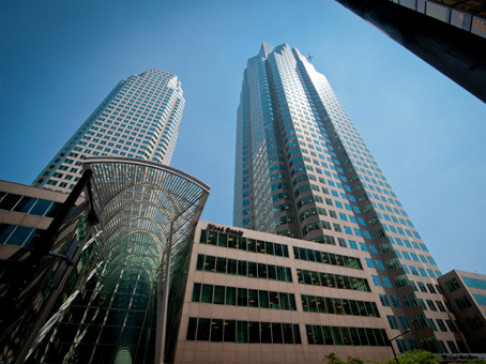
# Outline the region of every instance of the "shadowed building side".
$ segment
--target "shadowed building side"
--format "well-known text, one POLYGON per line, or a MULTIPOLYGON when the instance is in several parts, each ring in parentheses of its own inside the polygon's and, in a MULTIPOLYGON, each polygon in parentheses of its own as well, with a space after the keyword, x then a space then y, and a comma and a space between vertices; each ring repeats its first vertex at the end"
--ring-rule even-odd
POLYGON ((446 5, 437 1, 413 0, 402 0, 393 2, 389 0, 336 0, 341 4, 380 29, 389 36, 481 100, 486 103, 486 46, 486 1, 451 1, 446 5))

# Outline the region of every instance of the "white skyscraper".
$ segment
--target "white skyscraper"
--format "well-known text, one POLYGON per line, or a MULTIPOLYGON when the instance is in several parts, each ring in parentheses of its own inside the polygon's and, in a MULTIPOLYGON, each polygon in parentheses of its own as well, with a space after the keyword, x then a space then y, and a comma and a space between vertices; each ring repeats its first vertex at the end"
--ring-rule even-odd
POLYGON ((140 74, 131 76, 119 83, 54 157, 35 180, 32 184, 53 190, 67 192, 71 190, 80 176, 82 171, 81 166, 84 158, 91 156, 119 156, 153 161, 164 164, 170 163, 177 139, 179 123, 181 119, 185 102, 180 82, 176 76, 157 69, 151 69, 140 74))

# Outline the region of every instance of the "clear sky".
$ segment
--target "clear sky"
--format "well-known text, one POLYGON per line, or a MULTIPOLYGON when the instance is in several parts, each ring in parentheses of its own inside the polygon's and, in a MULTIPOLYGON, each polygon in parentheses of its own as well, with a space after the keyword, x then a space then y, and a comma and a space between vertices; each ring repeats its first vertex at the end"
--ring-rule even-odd
POLYGON ((186 104, 172 165, 193 175, 211 186, 211 194, 203 214, 205 220, 231 225, 236 115, 243 72, 247 59, 257 54, 262 41, 277 45, 285 42, 311 56, 317 70, 327 76, 344 106, 444 273, 454 268, 486 274, 486 235, 481 228, 486 220, 485 198, 486 172, 486 105, 354 14, 332 0, 158 1, 87 0, 83 1, 2 0, 0 5, 0 179, 29 184, 64 143, 119 81, 131 75, 155 67, 178 75, 182 83, 186 104))

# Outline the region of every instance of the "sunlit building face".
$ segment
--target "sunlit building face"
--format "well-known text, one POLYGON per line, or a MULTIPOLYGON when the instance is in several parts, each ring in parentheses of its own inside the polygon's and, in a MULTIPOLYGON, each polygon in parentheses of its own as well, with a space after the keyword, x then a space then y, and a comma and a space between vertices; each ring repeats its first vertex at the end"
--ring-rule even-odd
MULTIPOLYGON (((303 254, 293 251, 294 258, 311 262, 320 262, 323 254, 332 253, 359 259, 365 271, 366 281, 379 304, 380 313, 390 338, 411 327, 412 333, 396 341, 399 351, 420 347, 439 352, 454 352, 458 350, 452 329, 444 325, 451 320, 445 309, 436 280, 441 273, 403 207, 339 101, 325 76, 316 71, 313 65, 296 49, 286 44, 274 47, 264 42, 258 55, 249 59, 244 74, 237 123, 236 165, 233 222, 235 226, 306 240, 309 251, 303 254)), ((307 271, 301 270, 303 285, 312 282, 322 287, 322 274, 328 272, 326 267, 307 271)))
POLYGON ((171 160, 177 139, 179 125, 182 115, 185 102, 180 82, 176 76, 157 69, 152 69, 139 74, 130 76, 127 80, 122 80, 102 102, 48 164, 35 180, 33 184, 57 191, 68 192, 72 189, 81 175, 81 166, 84 159, 91 156, 118 156, 152 161, 168 165, 171 160))

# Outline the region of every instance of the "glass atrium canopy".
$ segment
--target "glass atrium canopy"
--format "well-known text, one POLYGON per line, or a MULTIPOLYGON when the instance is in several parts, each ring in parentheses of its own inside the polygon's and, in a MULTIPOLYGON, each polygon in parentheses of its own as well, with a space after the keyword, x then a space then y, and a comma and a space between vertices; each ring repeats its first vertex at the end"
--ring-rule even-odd
POLYGON ((171 279, 170 272, 176 272, 186 258, 192 239, 196 225, 210 190, 208 186, 187 174, 171 167, 152 162, 118 157, 97 157, 86 159, 83 168, 92 170, 90 199, 98 216, 99 224, 95 227, 98 231, 99 252, 104 266, 98 294, 106 299, 106 325, 113 328, 110 333, 111 343, 117 343, 110 355, 106 353, 113 363, 126 363, 139 362, 138 358, 145 356, 142 342, 146 341, 148 333, 157 326, 157 347, 162 347, 162 354, 157 355, 164 355, 165 335, 165 324, 155 324, 156 317, 167 316, 168 289, 171 279))
POLYGON ((210 188, 206 184, 183 172, 171 167, 152 162, 119 157, 97 157, 86 159, 83 165, 85 169, 93 170, 92 185, 92 199, 100 222, 101 238, 103 249, 102 253, 105 259, 120 241, 130 236, 142 235, 153 240, 155 252, 159 258, 163 254, 172 229, 172 255, 176 255, 193 231, 209 193, 210 188))

